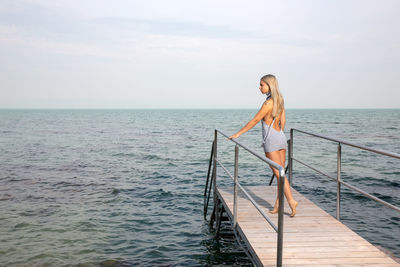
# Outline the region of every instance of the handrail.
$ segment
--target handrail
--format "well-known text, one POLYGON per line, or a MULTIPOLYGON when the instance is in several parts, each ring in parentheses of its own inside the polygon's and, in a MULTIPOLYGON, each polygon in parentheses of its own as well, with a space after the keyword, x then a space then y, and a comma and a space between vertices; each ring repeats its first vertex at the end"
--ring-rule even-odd
POLYGON ((273 161, 253 151, 234 139, 229 139, 229 136, 225 134, 221 131, 216 129, 216 131, 224 136, 229 140, 230 140, 235 143, 239 146, 243 148, 247 151, 260 159, 271 166, 277 169, 278 169, 280 176, 285 176, 285 169, 281 166, 273 161))
MULTIPOLYGON (((291 141, 293 138, 293 132, 295 131, 315 137, 327 140, 338 143, 338 156, 337 177, 336 179, 325 173, 293 157, 293 154, 289 154, 289 164, 292 166, 291 162, 294 160, 303 165, 331 179, 336 180, 337 184, 337 204, 336 211, 337 219, 340 220, 340 197, 341 193, 340 186, 343 185, 350 189, 359 193, 369 198, 390 208, 400 212, 400 208, 368 193, 360 189, 355 186, 341 180, 341 145, 346 145, 357 148, 363 150, 387 156, 394 158, 400 159, 400 155, 396 153, 385 151, 363 146, 352 143, 346 141, 317 134, 297 129, 292 128, 290 131, 291 141)), ((293 169, 291 166, 290 171, 290 177, 293 169)), ((293 141, 291 143, 293 146, 293 141)))
POLYGON ((296 131, 309 135, 317 137, 335 142, 350 146, 364 150, 380 154, 388 156, 395 158, 400 159, 400 154, 395 153, 381 150, 376 149, 363 146, 352 143, 346 141, 333 138, 322 135, 304 131, 297 129, 293 128, 290 130, 296 131))
POLYGON ((228 135, 219 130, 215 129, 214 138, 214 167, 213 171, 214 187, 214 193, 216 189, 216 169, 217 164, 221 165, 225 171, 229 174, 230 177, 234 179, 234 204, 233 211, 234 231, 237 224, 237 186, 241 189, 260 213, 268 222, 274 229, 277 233, 277 259, 276 266, 282 266, 283 238, 283 229, 284 197, 285 169, 281 166, 273 161, 253 151, 242 144, 236 140, 230 139, 228 135), (246 151, 260 159, 266 163, 270 166, 278 170, 279 174, 278 199, 279 203, 278 212, 278 227, 274 224, 272 222, 268 216, 264 213, 260 207, 245 189, 240 184, 238 181, 238 151, 239 146, 246 150, 246 151), (234 178, 227 170, 217 159, 217 134, 219 133, 228 139, 236 144, 235 149, 235 173, 234 178))
MULTIPOLYGON (((256 202, 248 193, 238 181, 237 184, 241 190, 242 190, 252 203, 257 209, 261 214, 268 222, 274 229, 277 233, 278 232, 278 228, 272 221, 261 209, 261 208, 256 202)), ((226 168, 222 163, 217 160, 217 162, 230 177, 234 182, 235 180, 235 179, 232 175, 226 168)))
MULTIPOLYGON (((228 135, 219 130, 215 129, 214 135, 213 148, 210 159, 213 158, 213 162, 212 179, 210 185, 210 192, 212 183, 214 188, 214 201, 216 198, 216 187, 217 165, 220 165, 223 169, 234 181, 234 191, 233 226, 235 232, 237 223, 237 188, 240 188, 260 213, 264 217, 277 233, 277 266, 282 266, 283 234, 283 205, 285 176, 285 168, 248 148, 235 139, 229 139, 228 135), (274 168, 278 170, 280 179, 279 180, 279 189, 278 196, 279 200, 278 223, 278 227, 275 225, 246 190, 238 181, 238 147, 242 148, 274 168), (234 169, 235 173, 233 176, 217 158, 217 137, 218 133, 235 143, 235 158, 234 169)), ((297 129, 291 128, 288 150, 289 181, 292 185, 293 160, 337 182, 336 217, 340 221, 340 210, 341 184, 369 198, 395 210, 400 212, 400 208, 374 196, 348 183, 341 180, 341 146, 345 145, 387 156, 394 158, 400 159, 400 154, 367 147, 359 145, 349 142, 297 129), (337 143, 337 173, 335 178, 293 157, 293 132, 295 131, 315 137, 331 141, 337 143)), ((210 164, 208 173, 210 172, 210 164)))
MULTIPOLYGON (((351 189, 363 195, 380 203, 384 205, 397 211, 400 211, 400 208, 393 205, 370 194, 348 183, 341 181, 340 180, 340 184, 342 184, 351 189)), ((336 181, 336 179, 325 173, 312 167, 305 163, 293 157, 292 158, 292 159, 303 165, 331 179, 336 181)))

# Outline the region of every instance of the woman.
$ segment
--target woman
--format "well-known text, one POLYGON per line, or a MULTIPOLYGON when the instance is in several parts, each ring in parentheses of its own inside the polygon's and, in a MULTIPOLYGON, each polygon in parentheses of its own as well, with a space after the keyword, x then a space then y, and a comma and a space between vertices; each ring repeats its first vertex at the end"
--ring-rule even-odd
MULTIPOLYGON (((260 81, 260 86, 259 88, 262 94, 266 94, 267 98, 258 112, 242 129, 230 137, 230 139, 238 137, 252 128, 261 120, 262 122, 263 146, 266 157, 275 162, 283 167, 285 166, 285 162, 287 145, 287 140, 283 131, 285 124, 285 111, 283 98, 279 90, 277 78, 273 75, 269 74, 262 77, 260 81)), ((285 178, 285 186, 284 190, 286 198, 292 210, 291 217, 295 216, 298 203, 293 198, 287 178, 285 178)), ((274 209, 269 212, 273 214, 278 212, 279 200, 278 202, 278 196, 275 203, 274 209)), ((277 169, 270 167, 278 180, 279 178, 279 173, 277 169)))

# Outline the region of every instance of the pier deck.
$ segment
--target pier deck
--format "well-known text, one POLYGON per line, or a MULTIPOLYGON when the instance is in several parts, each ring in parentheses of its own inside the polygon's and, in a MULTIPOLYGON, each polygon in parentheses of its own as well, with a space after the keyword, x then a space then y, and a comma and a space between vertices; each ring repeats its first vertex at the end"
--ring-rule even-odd
MULTIPOLYGON (((284 231, 283 242, 283 266, 400 266, 397 262, 353 231, 292 188, 293 197, 299 202, 296 216, 292 218, 289 216, 291 211, 285 199, 284 231)), ((237 232, 245 243, 249 252, 259 265, 268 266, 275 266, 276 260, 277 235, 275 231, 239 189, 238 198, 238 215, 237 232)), ((268 210, 272 209, 276 198, 276 186, 250 186, 245 188, 250 194, 277 225, 277 214, 269 214, 268 210)), ((233 221, 233 187, 221 187, 217 186, 216 193, 231 221, 233 221)))

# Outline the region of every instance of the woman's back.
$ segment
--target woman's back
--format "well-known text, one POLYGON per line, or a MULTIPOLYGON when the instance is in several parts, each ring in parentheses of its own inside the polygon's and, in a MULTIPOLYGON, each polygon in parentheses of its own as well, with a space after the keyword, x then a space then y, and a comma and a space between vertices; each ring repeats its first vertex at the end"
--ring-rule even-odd
POLYGON ((267 113, 262 120, 263 122, 269 126, 270 125, 273 123, 273 129, 279 131, 284 129, 285 115, 285 109, 283 108, 280 114, 278 114, 274 121, 274 119, 272 115, 273 109, 273 99, 268 99, 264 104, 265 106, 266 104, 268 109, 267 113))

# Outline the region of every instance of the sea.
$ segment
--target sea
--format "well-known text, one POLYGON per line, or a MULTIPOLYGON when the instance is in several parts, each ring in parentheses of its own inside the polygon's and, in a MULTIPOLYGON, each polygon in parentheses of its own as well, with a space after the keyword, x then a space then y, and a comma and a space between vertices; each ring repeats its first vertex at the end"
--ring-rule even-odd
MULTIPOLYGON (((245 125, 258 111, 251 109, 143 109, 105 110, 1 109, 0 117, 0 266, 240 266, 253 266, 234 239, 213 239, 214 233, 208 228, 209 212, 205 221, 203 214, 204 191, 215 128, 229 136, 245 125)), ((288 139, 292 128, 339 139, 359 145, 400 154, 400 109, 287 109, 285 133, 288 139)), ((341 207, 341 219, 343 223, 369 241, 393 256, 400 257, 400 213, 342 186, 341 207)), ((341 174, 342 180, 400 208, 400 160, 342 144, 341 174)), ((333 216, 336 216, 336 182, 317 172, 294 161, 293 172, 293 187, 333 216)), ((337 143, 293 131, 294 157, 333 177, 337 175, 337 143)), ((266 164, 243 149, 239 149, 239 181, 243 186, 268 185, 272 172, 266 164)), ((219 133, 218 138, 218 157, 233 173, 234 144, 219 133)), ((261 140, 261 126, 259 124, 237 139, 243 144, 262 155, 261 140)), ((218 167, 217 183, 222 186, 232 184, 231 179, 218 167)))

